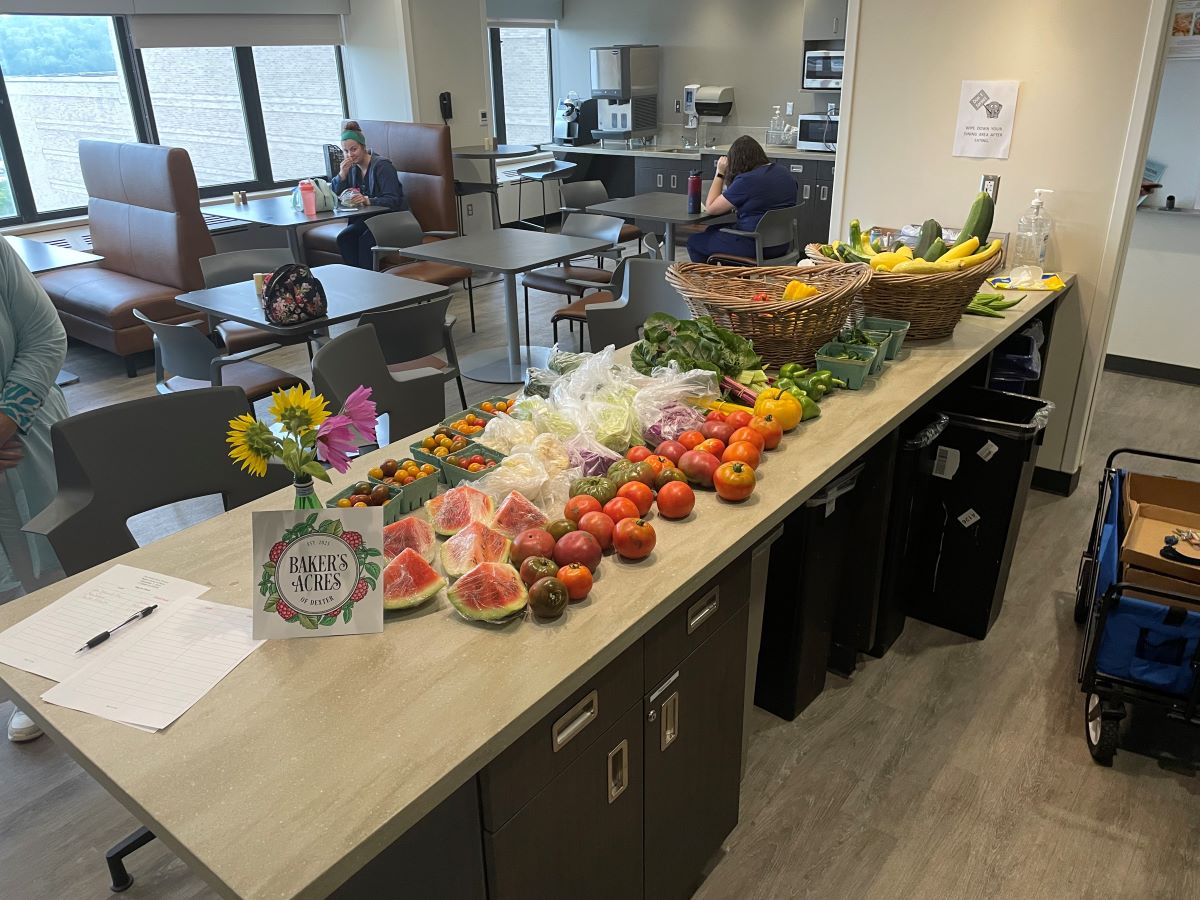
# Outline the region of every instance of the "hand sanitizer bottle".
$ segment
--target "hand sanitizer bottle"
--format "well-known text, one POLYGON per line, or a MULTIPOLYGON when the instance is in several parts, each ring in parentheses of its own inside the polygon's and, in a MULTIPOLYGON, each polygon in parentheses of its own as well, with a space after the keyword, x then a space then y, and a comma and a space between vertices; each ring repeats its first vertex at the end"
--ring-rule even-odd
POLYGON ((1044 270, 1048 242, 1053 222, 1043 209, 1044 203, 1042 194, 1053 193, 1052 189, 1039 189, 1034 190, 1035 197, 1026 213, 1019 218, 1012 264, 1014 268, 1020 266, 1035 266, 1044 270))

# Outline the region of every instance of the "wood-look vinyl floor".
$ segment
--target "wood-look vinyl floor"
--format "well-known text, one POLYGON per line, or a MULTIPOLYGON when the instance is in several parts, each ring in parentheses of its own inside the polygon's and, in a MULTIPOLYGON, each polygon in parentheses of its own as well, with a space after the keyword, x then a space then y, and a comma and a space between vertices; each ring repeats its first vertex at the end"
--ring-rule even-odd
MULTIPOLYGON (((1080 638, 1072 619, 1074 576, 1096 501, 1094 484, 1109 449, 1133 443, 1186 454, 1200 450, 1194 412, 1200 402, 1200 388, 1109 373, 1103 377, 1081 487, 1071 499, 1031 494, 1002 614, 987 641, 976 642, 915 621, 884 660, 865 660, 850 681, 831 676, 825 693, 793 724, 756 710, 739 823, 696 898, 1066 898, 1192 898, 1200 896, 1200 732, 1132 715, 1113 770, 1092 764, 1082 734, 1082 697, 1074 680, 1080 638)), ((0 741, 0 898, 97 898, 107 896, 103 852, 138 824, 58 747, 45 737, 27 746, 0 741)), ((72 412, 153 392, 152 375, 126 380, 119 360, 81 345, 72 346, 67 365, 84 380, 66 391, 72 412)), ((159 843, 152 843, 129 860, 137 880, 128 897, 207 898, 216 895, 159 843)), ((479 332, 470 335, 465 293, 454 300, 459 354, 500 343, 503 324, 501 291, 492 285, 476 291, 479 332)), ((135 532, 149 541, 220 508, 202 501, 144 515, 135 532)), ((561 303, 550 295, 534 294, 534 340, 550 342, 549 313, 561 303)), ((302 374, 308 370, 303 348, 287 348, 266 360, 302 374)), ((471 402, 502 392, 495 387, 467 381, 471 402)), ((458 408, 453 384, 447 386, 447 410, 458 408)), ((0 701, 1 722, 12 706, 0 701)))

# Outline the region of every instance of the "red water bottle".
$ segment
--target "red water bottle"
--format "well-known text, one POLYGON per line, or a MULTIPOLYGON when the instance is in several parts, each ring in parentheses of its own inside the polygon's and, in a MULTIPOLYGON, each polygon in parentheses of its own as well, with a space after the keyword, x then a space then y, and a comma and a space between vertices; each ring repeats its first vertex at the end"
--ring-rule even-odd
POLYGON ((699 214, 701 210, 701 176, 699 170, 693 170, 688 174, 687 187, 687 210, 689 214, 699 214))
POLYGON ((306 179, 301 181, 299 186, 301 195, 303 211, 306 216, 312 216, 316 214, 315 190, 311 180, 306 179))

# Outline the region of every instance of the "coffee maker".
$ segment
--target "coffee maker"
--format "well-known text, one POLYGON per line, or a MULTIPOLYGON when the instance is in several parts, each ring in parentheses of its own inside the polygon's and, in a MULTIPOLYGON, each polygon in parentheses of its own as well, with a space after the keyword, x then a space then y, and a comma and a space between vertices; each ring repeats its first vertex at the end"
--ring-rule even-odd
POLYGON ((554 130, 554 143, 566 145, 579 145, 595 143, 592 133, 597 127, 597 101, 593 99, 580 99, 573 91, 564 99, 560 99, 555 113, 554 130))

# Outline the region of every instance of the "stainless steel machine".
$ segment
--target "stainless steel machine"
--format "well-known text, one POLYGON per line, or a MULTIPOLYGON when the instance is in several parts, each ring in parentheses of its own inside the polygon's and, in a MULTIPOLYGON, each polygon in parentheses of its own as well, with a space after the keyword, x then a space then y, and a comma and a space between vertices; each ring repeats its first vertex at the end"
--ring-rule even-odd
POLYGON ((591 97, 597 101, 597 126, 594 136, 600 140, 628 140, 648 137, 656 133, 658 127, 659 47, 655 45, 619 45, 590 48, 591 76, 591 97))
POLYGON ((556 109, 554 124, 554 143, 566 145, 582 145, 594 143, 593 132, 598 128, 597 117, 597 99, 581 99, 572 91, 566 98, 560 100, 556 109))

